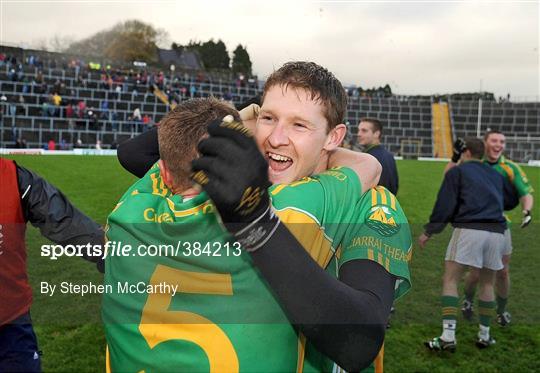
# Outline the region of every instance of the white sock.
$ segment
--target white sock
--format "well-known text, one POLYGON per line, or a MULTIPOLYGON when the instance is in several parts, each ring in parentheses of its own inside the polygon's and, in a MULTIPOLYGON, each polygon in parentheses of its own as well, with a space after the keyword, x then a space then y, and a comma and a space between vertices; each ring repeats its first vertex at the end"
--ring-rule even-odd
POLYGON ((479 326, 479 330, 478 337, 484 340, 489 340, 490 338, 490 328, 489 326, 485 326, 480 324, 479 326))
POLYGON ((456 320, 443 320, 443 332, 441 336, 441 339, 448 342, 449 341, 453 341, 455 340, 456 320))

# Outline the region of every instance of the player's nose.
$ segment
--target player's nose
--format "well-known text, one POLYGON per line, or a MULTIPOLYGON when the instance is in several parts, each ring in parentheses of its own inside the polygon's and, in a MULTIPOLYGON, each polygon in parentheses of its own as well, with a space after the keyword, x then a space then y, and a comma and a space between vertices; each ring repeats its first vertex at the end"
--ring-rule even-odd
POLYGON ((285 127, 280 121, 278 124, 273 127, 272 131, 269 136, 268 139, 269 144, 273 147, 277 147, 287 145, 289 144, 289 138, 288 131, 285 127))

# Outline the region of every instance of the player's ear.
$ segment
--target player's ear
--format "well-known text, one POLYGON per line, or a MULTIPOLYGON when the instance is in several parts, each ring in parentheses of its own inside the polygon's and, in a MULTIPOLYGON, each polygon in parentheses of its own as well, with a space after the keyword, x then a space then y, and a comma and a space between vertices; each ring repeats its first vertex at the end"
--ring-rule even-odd
POLYGON ((345 138, 347 132, 347 128, 345 124, 338 124, 331 130, 327 136, 326 145, 325 143, 324 149, 328 151, 331 151, 337 148, 342 143, 344 138, 345 138))
POLYGON ((173 186, 173 180, 172 175, 170 171, 167 167, 164 161, 160 159, 158 163, 160 170, 160 174, 166 186, 170 188, 173 186))

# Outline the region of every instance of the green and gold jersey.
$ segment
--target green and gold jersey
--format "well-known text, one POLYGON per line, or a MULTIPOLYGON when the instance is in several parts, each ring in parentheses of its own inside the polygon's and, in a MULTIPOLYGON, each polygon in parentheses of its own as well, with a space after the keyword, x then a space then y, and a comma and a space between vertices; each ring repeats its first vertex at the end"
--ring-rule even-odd
POLYGON ((519 197, 522 197, 528 194, 532 194, 534 190, 529 181, 526 175, 519 165, 502 155, 497 161, 496 163, 492 163, 484 159, 484 163, 485 163, 491 166, 499 173, 513 184, 519 197))
POLYGON ((105 285, 111 287, 111 293, 104 294, 102 310, 108 348, 108 366, 113 371, 138 372, 186 371, 217 372, 259 371, 288 372, 296 371, 302 357, 297 334, 249 257, 222 227, 205 192, 187 201, 167 190, 159 173, 159 168, 155 167, 128 190, 109 217, 107 239, 124 250, 129 244, 132 249, 127 255, 109 255, 106 260, 105 285))
MULTIPOLYGON (((290 325, 277 301, 252 263, 248 254, 242 252, 219 222, 213 206, 204 193, 188 201, 170 193, 164 185, 158 170, 155 166, 148 174, 129 189, 109 217, 107 238, 120 247, 132 246, 133 254, 107 257, 105 281, 114 291, 103 296, 103 313, 109 352, 108 362, 112 371, 303 371, 304 344, 290 325), (167 251, 151 256, 160 248, 167 251), (127 291, 130 287, 138 291, 127 291)), ((381 261, 386 267, 409 284, 408 271, 401 273, 402 267, 394 263, 395 258, 383 247, 361 238, 354 243, 355 231, 353 222, 358 222, 357 208, 364 199, 356 173, 343 167, 287 185, 276 185, 270 189, 273 205, 282 220, 319 264, 336 275, 339 265, 356 257, 379 261, 379 252, 385 253, 381 261), (346 238, 351 244, 345 245, 346 238)), ((373 219, 382 225, 380 229, 384 230, 400 221, 373 211, 373 219)), ((390 207, 392 197, 386 197, 390 207)))
MULTIPOLYGON (((361 195, 360 184, 356 175, 350 168, 336 168, 291 184, 274 186, 270 189, 274 207, 282 220, 305 248, 317 248, 317 251, 307 249, 313 258, 334 277, 338 277, 339 268, 348 261, 360 259, 375 261, 398 278, 395 293, 395 300, 406 293, 411 287, 408 263, 412 254, 412 242, 409 224, 401 207, 395 196, 383 187, 376 187, 361 195), (317 199, 325 199, 325 204, 321 205, 317 199)), ((338 369, 333 362, 318 352, 309 342, 306 347, 305 372, 330 371, 338 369)), ((379 371, 382 366, 382 350, 371 368, 379 371)))

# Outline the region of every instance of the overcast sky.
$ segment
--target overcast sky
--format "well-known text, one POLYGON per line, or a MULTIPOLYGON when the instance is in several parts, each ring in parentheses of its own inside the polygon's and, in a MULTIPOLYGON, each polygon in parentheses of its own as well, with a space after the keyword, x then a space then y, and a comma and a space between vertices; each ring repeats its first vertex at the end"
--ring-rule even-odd
POLYGON ((428 94, 477 91, 481 88, 501 96, 511 92, 512 97, 540 95, 539 49, 540 9, 538 1, 526 2, 417 2, 317 1, 192 1, 14 1, 0 0, 0 42, 31 45, 55 35, 80 39, 125 20, 136 18, 168 31, 169 42, 186 43, 191 39, 205 41, 211 38, 224 40, 230 52, 240 43, 246 46, 253 62, 253 70, 262 78, 288 60, 312 60, 330 69, 346 85, 353 84, 368 87, 390 84, 394 92, 404 94, 428 94))

